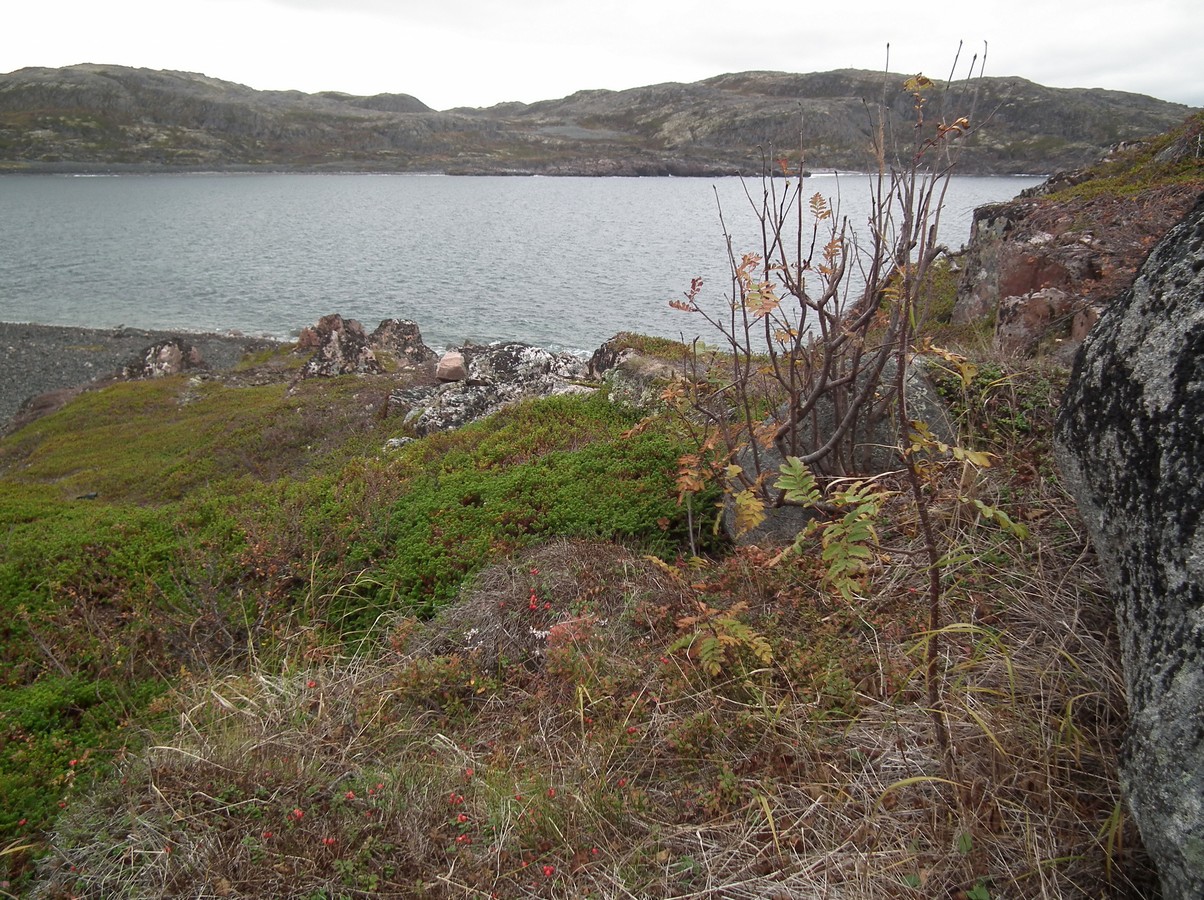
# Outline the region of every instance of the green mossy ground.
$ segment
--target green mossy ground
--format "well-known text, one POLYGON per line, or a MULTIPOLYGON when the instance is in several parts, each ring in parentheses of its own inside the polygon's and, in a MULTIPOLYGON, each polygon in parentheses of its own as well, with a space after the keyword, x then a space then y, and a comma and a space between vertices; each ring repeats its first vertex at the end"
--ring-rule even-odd
POLYGON ((1129 197, 1158 188, 1180 185, 1198 187, 1204 180, 1204 113, 1196 113, 1186 119, 1182 125, 1134 148, 1116 154, 1086 170, 1087 177, 1056 188, 1050 195, 1064 200, 1089 200, 1101 197, 1129 197))
MULTIPOLYGON (((932 510, 950 544, 943 568, 948 723, 961 749, 957 787, 942 788, 932 745, 924 699, 925 578, 914 566, 916 522, 898 485, 878 525, 882 545, 853 602, 827 591, 816 548, 777 566, 757 549, 730 552, 694 521, 702 557, 692 557, 675 479, 684 444, 672 424, 609 402, 603 392, 523 403, 466 428, 383 450, 403 426, 383 413, 399 375, 261 384, 261 367, 288 368, 286 355, 268 355, 224 380, 161 379, 95 390, 0 441, 0 792, 0 889, 19 893, 32 884, 39 856, 43 887, 89 897, 167 893, 203 882, 224 896, 617 895, 671 896, 675 886, 704 895, 714 881, 796 893, 830 881, 857 897, 1006 896, 1039 880, 1049 896, 1121 896, 1147 875, 1115 800, 1114 748, 1123 727, 1108 616, 1047 450, 1062 370, 947 357, 935 377, 965 439, 998 455, 995 472, 970 484, 954 469, 932 482, 932 510), (964 490, 1023 521, 1036 537, 1024 543, 964 514, 964 490)), ((620 345, 680 360, 681 345, 625 334, 620 345)), ((939 272, 927 303, 934 328, 948 315, 939 272)))
MULTIPOLYGON (((267 657, 301 632, 310 646, 341 646, 384 614, 430 614, 486 563, 533 541, 564 535, 616 539, 672 559, 684 538, 684 512, 677 507, 671 474, 681 446, 663 428, 624 438, 639 414, 610 405, 603 395, 562 397, 516 406, 480 424, 412 443, 397 452, 380 449, 402 424, 380 415, 395 379, 351 377, 244 386, 175 378, 117 384, 90 392, 0 442, 0 741, 0 847, 47 832, 70 802, 77 775, 97 775, 147 739, 145 730, 127 727, 154 721, 156 699, 182 679, 237 670, 252 656, 267 657)), ((0 863, 21 870, 18 858, 0 863)))

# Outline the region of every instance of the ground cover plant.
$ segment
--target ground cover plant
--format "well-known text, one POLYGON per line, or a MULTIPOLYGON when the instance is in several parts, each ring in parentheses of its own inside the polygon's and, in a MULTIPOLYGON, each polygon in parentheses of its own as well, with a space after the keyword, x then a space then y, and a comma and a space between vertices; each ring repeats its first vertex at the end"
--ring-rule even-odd
MULTIPOLYGON (((889 501, 870 571, 851 599, 824 583, 819 548, 773 567, 760 549, 668 563, 609 542, 555 540, 534 545, 479 573, 468 589, 429 620, 400 615, 380 622, 369 653, 303 654, 181 689, 172 697, 182 725, 172 738, 118 766, 117 777, 60 820, 45 896, 169 896, 204 884, 214 896, 692 896, 993 897, 1148 896, 1148 875, 1114 782, 1115 754, 1125 721, 1111 615, 1078 524, 1056 478, 1021 454, 979 496, 1010 492, 1031 531, 1024 542, 966 514, 951 496, 938 516, 956 548, 943 572, 949 609, 941 657, 946 722, 955 750, 951 767, 932 733, 926 698, 927 605, 912 560, 921 539, 904 491, 889 501)), ((995 447, 1022 451, 1047 438, 1052 408, 996 432, 995 447)), ((1028 377, 1016 372, 1011 387, 1024 394, 1028 377)))
POLYGON ((1204 179, 1204 114, 1197 112, 1186 119, 1180 126, 1133 146, 1119 148, 1102 163, 1064 179, 1054 181, 1049 193, 1066 199, 1088 201, 1102 197, 1121 197, 1154 190, 1178 187, 1198 191, 1204 179))
POLYGON ((24 774, 25 797, 43 797, 41 831, 6 821, 10 887, 30 885, 31 856, 44 851, 40 896, 165 896, 203 889, 213 896, 925 896, 1141 896, 1149 877, 1117 793, 1113 762, 1124 719, 1110 615, 1083 536, 1048 458, 1049 429, 1063 370, 947 355, 932 362, 961 433, 1000 460, 973 480, 973 499, 1005 510, 1031 532, 1022 542, 974 508, 957 465, 943 467, 930 484, 935 517, 950 549, 941 575, 948 608, 941 634, 945 718, 956 752, 953 768, 934 742, 926 699, 927 616, 916 520, 899 480, 885 482, 871 559, 845 594, 826 575, 818 540, 775 567, 762 551, 654 556, 685 517, 676 500, 677 449, 656 448, 671 435, 595 398, 530 404, 457 434, 433 436, 387 456, 379 450, 389 424, 366 418, 373 452, 303 478, 251 479, 158 504, 68 500, 54 479, 28 480, 17 465, 5 471, 6 583, 46 610, 38 636, 75 677, 67 679, 33 636, 14 657, 32 665, 5 699, 5 775, 24 774), (498 565, 455 568, 440 611, 380 599, 405 564, 400 529, 438 496, 462 535, 489 523, 466 490, 516 499, 513 470, 534 462, 539 480, 601 472, 597 493, 659 492, 664 504, 627 543, 568 541, 536 528, 529 547, 504 514, 493 522, 498 565), (561 470, 548 459, 612 441, 612 455, 655 470, 640 483, 591 462, 561 470), (120 629, 90 628, 70 613, 115 608, 120 629), (172 602, 146 579, 166 567, 178 592, 172 602), (45 559, 56 559, 57 589, 38 594, 45 559), (160 678, 128 674, 148 660, 161 660, 160 678), (201 634, 206 651, 180 652, 201 634))
MULTIPOLYGON (((948 146, 968 124, 933 116, 903 179, 884 174, 866 294, 847 286, 853 239, 826 205, 767 180, 763 253, 736 257, 716 350, 626 335, 623 345, 663 357, 660 412, 633 410, 598 393, 525 403, 478 424, 383 451, 402 424, 381 414, 396 376, 338 379, 291 388, 242 373, 239 384, 166 380, 93 394, 0 442, 0 510, 10 538, 0 559, 10 658, 25 661, 0 694, 0 780, 21 790, 31 812, 6 809, 1 849, 9 890, 45 897, 926 897, 987 898, 1152 896, 1151 876, 1117 790, 1115 755, 1126 722, 1111 613, 1082 528, 1049 460, 1050 429, 1065 370, 926 342, 918 324, 945 325, 932 211, 948 146), (789 548, 734 547, 717 537, 721 493, 743 504, 745 525, 779 505, 805 506, 814 517, 789 548), (954 434, 944 440, 907 414, 901 371, 922 365, 946 403, 954 434), (861 416, 903 422, 891 466, 868 477, 851 452, 861 416), (780 428, 810 417, 822 397, 852 414, 829 449, 807 447, 780 428), (801 259, 782 248, 786 214, 809 214, 829 232, 801 259), (741 439, 784 447, 784 465, 730 469, 741 439), (834 342, 817 348, 784 303, 816 313, 834 342)), ((922 125, 930 82, 916 78, 905 85, 922 125)), ((681 306, 702 311, 697 284, 681 306)))
POLYGON ((163 695, 174 684, 246 667, 249 660, 297 650, 321 656, 366 631, 383 611, 430 611, 489 560, 539 538, 558 535, 620 537, 672 559, 684 526, 672 488, 672 464, 680 448, 663 429, 627 441, 621 437, 639 418, 597 397, 566 397, 515 407, 479 425, 386 452, 381 447, 402 425, 379 415, 394 380, 352 377, 293 383, 252 378, 242 371, 230 384, 174 378, 116 385, 81 395, 74 403, 10 436, 1 446, 0 510, 6 529, 0 560, 3 678, 0 688, 1 844, 20 848, 3 856, 9 887, 25 880, 43 835, 72 803, 78 775, 105 777, 115 761, 153 739, 131 724, 150 725, 166 707, 163 695))

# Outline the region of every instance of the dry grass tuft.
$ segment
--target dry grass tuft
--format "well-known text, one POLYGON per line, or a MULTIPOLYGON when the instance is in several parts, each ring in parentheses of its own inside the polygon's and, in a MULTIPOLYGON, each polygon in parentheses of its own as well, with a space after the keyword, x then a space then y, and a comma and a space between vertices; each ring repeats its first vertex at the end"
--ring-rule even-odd
POLYGON ((719 563, 665 566, 603 543, 557 542, 534 548, 484 572, 471 590, 432 621, 392 623, 377 652, 322 665, 232 678, 179 695, 180 727, 174 740, 124 764, 120 777, 65 816, 37 897, 146 897, 891 897, 1032 898, 1144 896, 1150 876, 1117 803, 1114 755, 1125 720, 1110 615, 1077 524, 1050 485, 1050 511, 1033 518, 1034 536, 1024 543, 950 517, 951 536, 963 550, 946 572, 947 624, 941 636, 944 702, 954 752, 942 759, 923 698, 924 616, 901 511, 866 596, 851 604, 818 593, 810 559, 772 569, 754 548, 719 563), (704 666, 701 648, 712 637, 722 649, 717 672, 704 666))

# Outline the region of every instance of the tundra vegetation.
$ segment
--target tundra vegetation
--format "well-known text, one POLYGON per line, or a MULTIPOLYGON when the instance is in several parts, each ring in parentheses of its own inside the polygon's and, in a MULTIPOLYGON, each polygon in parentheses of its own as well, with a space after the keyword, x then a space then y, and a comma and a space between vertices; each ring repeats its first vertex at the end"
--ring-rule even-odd
POLYGON ((946 329, 950 282, 935 241, 941 190, 962 132, 974 127, 973 80, 939 91, 913 78, 905 128, 871 118, 882 176, 871 229, 850 229, 832 200, 806 197, 800 154, 749 194, 764 212, 765 246, 734 253, 730 291, 694 284, 679 305, 716 323, 713 348, 624 335, 618 341, 674 366, 655 414, 609 402, 605 392, 522 403, 470 427, 381 450, 402 426, 381 414, 401 374, 292 381, 265 377, 297 366, 287 351, 250 361, 234 377, 169 377, 94 390, 1 441, 0 682, 0 890, 46 897, 646 896, 651 897, 1133 897, 1152 889, 1149 870, 1117 790, 1115 755, 1126 720, 1111 612, 1084 533, 1050 461, 1050 429, 1065 371, 1042 362, 997 358, 972 331, 946 329), (741 531, 782 506, 803 506, 814 519, 785 552, 729 543, 714 526, 726 495, 741 531), (945 441, 909 417, 902 375, 916 351, 948 406, 956 437, 945 441), (872 417, 904 423, 892 465, 873 475, 858 468, 855 434, 872 417), (795 429, 823 400, 849 416, 829 448, 806 445, 795 429), (787 458, 780 470, 734 463, 742 442, 765 449, 776 440, 787 458))

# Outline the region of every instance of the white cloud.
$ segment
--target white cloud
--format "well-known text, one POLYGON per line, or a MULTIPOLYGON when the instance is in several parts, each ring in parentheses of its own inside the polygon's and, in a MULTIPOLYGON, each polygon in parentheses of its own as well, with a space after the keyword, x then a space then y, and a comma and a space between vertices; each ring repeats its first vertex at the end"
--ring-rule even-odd
POLYGON ((805 72, 847 67, 882 69, 889 41, 891 70, 945 77, 959 41, 964 40, 963 65, 989 41, 986 74, 1019 76, 1054 86, 1108 87, 1204 106, 1204 67, 1199 66, 1197 0, 1150 0, 1140 5, 1119 0, 1011 0, 969 4, 938 0, 915 8, 877 0, 809 9, 795 0, 766 0, 752 8, 714 0, 616 0, 606 3, 525 0, 521 5, 485 0, 183 0, 113 0, 106 4, 66 0, 55 4, 22 4, 6 13, 6 33, 18 38, 0 43, 0 72, 26 66, 58 66, 87 61, 196 71, 261 88, 411 93, 436 108, 555 98, 587 88, 622 88, 666 81, 692 81, 730 71, 765 69, 805 72))

